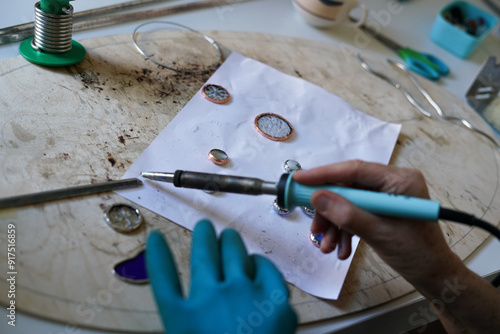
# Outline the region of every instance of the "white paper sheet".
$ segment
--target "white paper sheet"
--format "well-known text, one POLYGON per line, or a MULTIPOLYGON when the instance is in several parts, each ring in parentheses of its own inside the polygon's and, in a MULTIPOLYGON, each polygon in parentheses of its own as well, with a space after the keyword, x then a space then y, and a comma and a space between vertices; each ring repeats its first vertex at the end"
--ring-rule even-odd
MULTIPOLYGON (((266 65, 233 52, 207 82, 227 88, 232 99, 225 105, 212 104, 198 92, 134 163, 123 177, 138 177, 142 171, 174 172, 179 169, 184 170, 254 177, 275 183, 284 172, 283 165, 287 159, 295 159, 305 169, 351 159, 359 159, 387 164, 399 133, 400 125, 383 122, 354 109, 342 99, 304 80, 284 74, 266 65), (293 126, 296 133, 285 142, 272 141, 259 134, 254 127, 254 117, 266 111, 284 116, 293 126), (229 156, 230 162, 223 167, 212 164, 207 157, 209 151, 214 148, 223 149, 229 156)), ((255 196, 223 193, 208 194, 200 190, 177 188, 171 184, 144 180, 144 187, 117 192, 122 196, 192 230, 196 222, 203 218, 211 219, 219 233, 225 227, 234 228, 241 233, 249 252, 263 254, 272 260, 282 272, 286 280, 312 295, 328 299, 337 299, 352 259, 338 261, 336 252, 325 256, 309 240, 311 219, 298 208, 288 217, 277 216, 272 205, 274 198, 268 195, 255 196)), ((353 240, 353 251, 358 246, 359 238, 353 240)))

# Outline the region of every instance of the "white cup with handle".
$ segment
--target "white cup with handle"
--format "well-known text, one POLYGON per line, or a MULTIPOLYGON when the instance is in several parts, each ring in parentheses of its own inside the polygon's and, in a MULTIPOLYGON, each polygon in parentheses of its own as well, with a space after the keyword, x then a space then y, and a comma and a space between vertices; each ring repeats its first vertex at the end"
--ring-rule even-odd
POLYGON ((367 7, 363 4, 359 4, 357 0, 291 0, 295 9, 304 20, 309 24, 316 27, 324 28, 338 25, 342 25, 354 27, 358 27, 364 23, 368 17, 369 11, 367 7), (358 21, 352 21, 349 17, 350 12, 358 7, 363 11, 363 15, 358 21))

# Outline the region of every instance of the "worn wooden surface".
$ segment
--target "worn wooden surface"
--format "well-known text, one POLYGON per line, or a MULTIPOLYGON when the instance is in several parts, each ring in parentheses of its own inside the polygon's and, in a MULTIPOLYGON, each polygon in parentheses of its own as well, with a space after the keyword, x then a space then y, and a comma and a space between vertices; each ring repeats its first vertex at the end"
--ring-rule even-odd
MULTIPOLYGON (((130 35, 106 37, 83 41, 88 53, 84 61, 73 67, 53 69, 36 66, 19 57, 0 63, 0 189, 1 197, 74 185, 120 178, 131 164, 208 79, 209 74, 197 75, 180 74, 163 69, 144 59, 132 45, 130 35)), ((165 232, 178 261, 184 284, 188 284, 190 232, 167 220, 143 209, 147 225, 132 235, 117 234, 105 224, 102 215, 107 206, 125 201, 114 193, 0 211, 0 241, 6 246, 8 222, 16 225, 17 310, 79 326, 145 332, 161 331, 161 326, 149 287, 128 285, 113 278, 110 271, 114 264, 134 254, 143 247, 148 231, 158 228, 165 232)), ((228 51, 235 50, 289 74, 301 77, 341 97, 358 109, 386 121, 403 123, 402 131, 390 164, 421 169, 427 178, 433 198, 447 206, 469 212, 497 224, 500 216, 499 173, 499 154, 488 142, 467 130, 442 120, 423 118, 396 89, 360 68, 350 48, 284 37, 249 33, 207 32, 228 51)), ((326 301, 310 296, 291 286, 292 301, 302 323, 337 317, 385 303, 412 292, 413 288, 378 258, 366 244, 360 243, 339 301, 326 301)), ((464 260, 488 237, 483 232, 463 226, 441 223, 449 244, 464 260)), ((422 79, 422 83, 431 93, 446 113, 463 116, 490 134, 488 126, 461 101, 436 85, 422 79)), ((365 54, 371 65, 410 87, 404 76, 381 60, 365 54)), ((7 304, 7 256, 0 257, 0 303, 7 304)), ((299 263, 305 269, 315 263, 299 263)))

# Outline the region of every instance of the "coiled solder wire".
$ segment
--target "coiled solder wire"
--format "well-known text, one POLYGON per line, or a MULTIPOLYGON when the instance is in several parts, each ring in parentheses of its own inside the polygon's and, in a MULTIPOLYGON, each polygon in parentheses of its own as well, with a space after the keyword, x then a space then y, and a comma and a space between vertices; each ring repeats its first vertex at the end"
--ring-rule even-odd
POLYGON ((63 14, 51 14, 43 12, 40 7, 40 2, 35 3, 35 22, 34 37, 32 41, 32 45, 34 49, 43 51, 49 53, 63 53, 71 50, 72 46, 73 7, 69 4, 69 8, 63 8, 63 14))

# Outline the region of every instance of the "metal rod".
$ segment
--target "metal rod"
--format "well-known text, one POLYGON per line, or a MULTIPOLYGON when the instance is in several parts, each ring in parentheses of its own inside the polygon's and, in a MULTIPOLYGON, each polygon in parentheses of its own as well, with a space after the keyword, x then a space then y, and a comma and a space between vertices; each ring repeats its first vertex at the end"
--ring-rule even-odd
POLYGON ((142 185, 142 181, 133 177, 131 179, 117 180, 99 183, 77 186, 53 190, 17 196, 0 199, 0 209, 40 203, 50 201, 82 196, 115 190, 125 189, 137 187, 142 185))
MULTIPOLYGON (((73 21, 84 20, 92 16, 102 15, 118 11, 134 9, 139 7, 166 1, 172 1, 170 0, 136 0, 121 4, 113 5, 85 11, 79 12, 73 14, 73 21)), ((0 29, 0 44, 5 44, 22 40, 33 36, 34 22, 30 22, 28 23, 12 26, 0 29)))
POLYGON ((108 6, 90 10, 75 13, 73 16, 74 21, 82 20, 91 16, 97 15, 101 15, 110 13, 118 11, 129 10, 144 6, 150 5, 163 2, 171 1, 173 0, 137 0, 114 5, 108 6))
MULTIPOLYGON (((175 14, 188 11, 202 9, 217 6, 229 5, 245 1, 247 0, 209 0, 173 6, 157 9, 148 10, 125 14, 103 16, 95 18, 89 18, 89 15, 85 15, 83 18, 75 19, 78 13, 74 13, 73 32, 104 27, 136 21, 145 19, 149 19, 167 15, 175 14)), ((21 41, 25 39, 33 36, 33 22, 27 24, 5 28, 0 30, 0 45, 21 41)), ((159 0, 152 1, 148 1, 154 2, 159 0)))
POLYGON ((156 17, 174 14, 189 11, 213 7, 219 5, 227 5, 238 1, 218 0, 206 0, 208 1, 203 1, 179 5, 163 8, 131 13, 118 15, 106 16, 74 23, 73 31, 80 31, 90 29, 105 27, 117 24, 121 24, 139 20, 156 18, 156 17))

